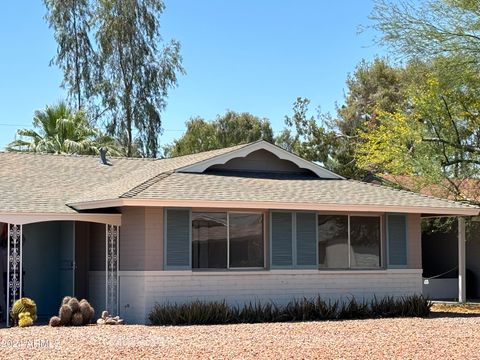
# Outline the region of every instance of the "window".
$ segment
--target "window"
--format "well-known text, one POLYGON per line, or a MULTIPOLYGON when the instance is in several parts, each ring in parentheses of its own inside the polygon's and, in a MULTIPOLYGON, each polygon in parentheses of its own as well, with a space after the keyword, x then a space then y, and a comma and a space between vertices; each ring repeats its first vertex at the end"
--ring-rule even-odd
POLYGON ((229 216, 229 244, 230 267, 235 267, 239 268, 248 267, 263 267, 264 263, 263 227, 263 216, 259 214, 231 213, 229 216))
POLYGON ((263 215, 256 213, 226 213, 192 212, 192 268, 197 269, 216 269, 239 268, 264 268, 263 215))
POLYGON ((227 268, 227 213, 192 213, 192 268, 227 268))
POLYGON ((360 216, 338 215, 318 215, 318 236, 319 268, 376 268, 380 267, 381 239, 381 228, 379 216, 360 216))
POLYGON ((356 268, 371 268, 380 266, 380 217, 354 216, 350 216, 350 237, 351 257, 350 266, 356 268))
POLYGON ((318 228, 319 266, 322 268, 349 268, 348 253, 348 216, 342 216, 334 215, 332 216, 318 216, 318 228))

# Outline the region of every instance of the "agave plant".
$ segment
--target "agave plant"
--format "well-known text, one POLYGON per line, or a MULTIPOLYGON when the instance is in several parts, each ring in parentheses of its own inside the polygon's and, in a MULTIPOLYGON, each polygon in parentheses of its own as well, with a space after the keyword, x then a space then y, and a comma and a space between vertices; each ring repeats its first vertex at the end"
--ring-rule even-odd
POLYGON ((18 137, 6 147, 7 151, 18 151, 39 152, 61 154, 74 154, 91 155, 98 154, 100 147, 106 147, 111 155, 121 155, 122 151, 113 138, 103 134, 98 130, 89 124, 86 114, 82 111, 73 112, 64 101, 52 106, 48 106, 43 110, 37 110, 34 115, 33 122, 33 129, 19 129, 17 132, 18 137))

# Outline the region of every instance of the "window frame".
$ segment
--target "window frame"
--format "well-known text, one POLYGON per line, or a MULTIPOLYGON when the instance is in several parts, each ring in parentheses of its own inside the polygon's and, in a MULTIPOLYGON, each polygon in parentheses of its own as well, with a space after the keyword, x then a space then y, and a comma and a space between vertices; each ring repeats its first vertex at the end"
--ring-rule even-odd
MULTIPOLYGON (((266 240, 265 221, 265 215, 264 211, 253 211, 249 210, 243 211, 240 210, 226 211, 212 209, 209 211, 202 209, 190 209, 190 229, 192 228, 192 213, 225 213, 227 216, 227 268, 194 268, 192 259, 190 265, 192 271, 209 272, 234 271, 241 270, 239 271, 248 270, 262 270, 266 269, 266 257, 265 244, 266 240), (262 221, 262 240, 263 262, 263 267, 230 267, 230 214, 248 214, 261 215, 262 221)), ((193 232, 190 230, 190 253, 192 253, 193 248, 193 232)))
MULTIPOLYGON (((349 270, 347 271, 378 270, 385 269, 384 238, 384 225, 383 223, 386 217, 380 213, 357 213, 335 212, 317 212, 317 229, 318 227, 318 216, 347 216, 348 222, 348 239, 347 243, 348 253, 348 267, 344 268, 336 268, 320 267, 318 260, 318 228, 317 231, 317 262, 319 271, 336 271, 349 270), (375 217, 379 218, 380 234, 379 263, 379 267, 352 267, 351 262, 351 216, 356 217, 375 217)), ((385 255, 388 256, 388 253, 385 255)))

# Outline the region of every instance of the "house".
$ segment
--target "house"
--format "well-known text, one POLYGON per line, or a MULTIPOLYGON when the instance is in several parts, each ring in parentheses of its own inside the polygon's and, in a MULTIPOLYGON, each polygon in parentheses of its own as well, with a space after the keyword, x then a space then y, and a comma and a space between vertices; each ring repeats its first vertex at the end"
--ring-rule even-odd
POLYGON ((232 304, 250 301, 274 301, 281 304, 300 297, 320 295, 325 298, 345 299, 353 295, 360 299, 389 295, 398 296, 422 293, 421 219, 425 216, 471 216, 480 213, 477 207, 358 181, 348 180, 265 141, 168 159, 143 159, 113 158, 100 160, 94 157, 17 153, 0 153, 0 221, 4 225, 0 245, 4 271, 3 294, 4 309, 22 295, 35 298, 39 315, 47 318, 56 313, 60 299, 67 294, 88 298, 98 311, 105 309, 119 314, 129 322, 144 323, 154 303, 223 299, 232 304))
MULTIPOLYGON (((448 226, 444 226, 438 231, 422 231, 422 258, 424 282, 424 294, 433 299, 444 300, 455 300, 458 296, 458 267, 459 263, 456 222, 448 226)), ((426 179, 417 176, 382 174, 368 176, 367 181, 411 191, 417 192, 421 194, 454 200, 454 194, 465 201, 472 203, 480 203, 480 179, 469 178, 445 180, 433 185, 426 179)), ((480 218, 474 217, 467 223, 466 230, 465 258, 466 276, 466 298, 471 299, 480 299, 480 218)), ((450 224, 448 219, 445 223, 450 224)))

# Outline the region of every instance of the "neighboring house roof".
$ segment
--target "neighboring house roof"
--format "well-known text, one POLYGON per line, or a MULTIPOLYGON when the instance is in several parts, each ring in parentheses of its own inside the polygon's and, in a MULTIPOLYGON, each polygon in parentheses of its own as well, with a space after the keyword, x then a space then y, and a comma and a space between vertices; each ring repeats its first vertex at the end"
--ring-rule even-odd
POLYGON ((440 198, 452 200, 459 200, 474 203, 480 203, 480 179, 467 178, 465 179, 453 179, 449 181, 446 179, 437 184, 433 184, 426 179, 418 176, 404 175, 379 174, 371 176, 367 181, 379 184, 391 185, 410 191, 416 192, 424 195, 433 196, 440 198))
POLYGON ((309 209, 375 211, 399 211, 423 213, 478 214, 478 208, 461 203, 424 196, 410 192, 397 190, 382 186, 347 180, 323 168, 264 141, 167 159, 148 159, 110 158, 111 166, 103 165, 97 158, 90 156, 74 156, 13 153, 0 153, 0 213, 73 213, 77 211, 127 205, 147 205, 172 206, 190 203, 217 206, 259 207, 293 209, 309 209), (260 149, 266 150, 278 157, 293 163, 306 172, 295 174, 237 172, 231 174, 202 172, 212 165, 223 164, 235 158, 242 158, 260 149))

